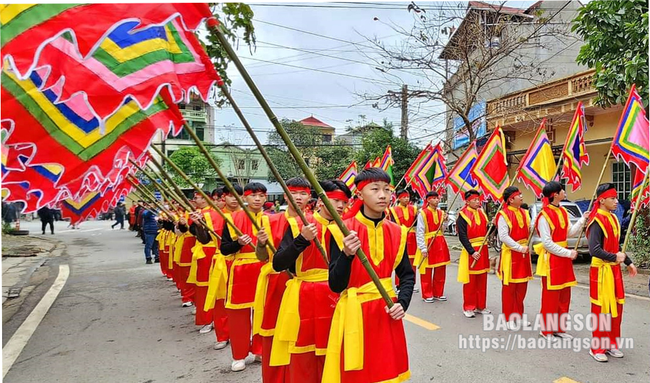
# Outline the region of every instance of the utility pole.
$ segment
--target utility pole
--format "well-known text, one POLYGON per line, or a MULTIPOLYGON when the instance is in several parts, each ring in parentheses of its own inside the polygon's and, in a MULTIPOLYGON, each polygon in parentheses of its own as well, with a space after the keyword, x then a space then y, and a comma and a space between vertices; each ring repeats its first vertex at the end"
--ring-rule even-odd
POLYGON ((401 118, 400 137, 405 140, 409 139, 408 138, 408 88, 406 84, 402 85, 401 106, 401 118))
POLYGON ((400 134, 400 138, 407 140, 408 138, 408 87, 405 83, 402 87, 401 92, 388 91, 388 99, 392 102, 401 104, 401 117, 400 134))

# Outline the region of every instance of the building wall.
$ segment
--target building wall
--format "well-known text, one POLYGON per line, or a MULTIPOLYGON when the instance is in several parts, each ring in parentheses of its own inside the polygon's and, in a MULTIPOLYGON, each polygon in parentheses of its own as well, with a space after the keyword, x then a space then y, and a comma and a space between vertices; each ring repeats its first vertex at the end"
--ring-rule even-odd
MULTIPOLYGON (((590 164, 582 167, 582 187, 573 193, 571 186, 567 187, 567 198, 572 201, 579 200, 588 200, 592 198, 595 189, 598 185, 598 179, 610 147, 613 136, 616 131, 622 109, 617 106, 594 116, 593 123, 588 122, 588 129, 585 135, 585 142, 587 142, 587 152, 590 158, 590 164), (606 140, 606 142, 598 143, 588 143, 595 140, 606 140)), ((555 138, 553 147, 560 146, 560 150, 565 141, 572 116, 572 113, 567 119, 566 115, 559 118, 563 123, 554 125, 555 138)), ((526 150, 534 137, 535 131, 529 132, 517 131, 510 152, 526 150)), ((613 164, 618 161, 611 157, 605 170, 601 183, 613 181, 613 164)), ((516 181, 514 185, 520 189, 526 201, 534 201, 534 194, 520 182, 516 181)), ((513 177, 518 164, 510 165, 510 176, 513 177)), ((516 157, 521 160, 523 153, 516 157)))

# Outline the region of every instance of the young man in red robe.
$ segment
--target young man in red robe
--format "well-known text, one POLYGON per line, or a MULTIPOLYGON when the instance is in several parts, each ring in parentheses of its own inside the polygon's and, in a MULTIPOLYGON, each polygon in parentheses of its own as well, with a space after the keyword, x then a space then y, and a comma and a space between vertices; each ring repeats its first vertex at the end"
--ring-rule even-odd
MULTIPOLYGON (((261 361, 262 345, 260 334, 251 337, 252 327, 252 309, 255 297, 258 278, 264 263, 257 259, 255 252, 258 232, 244 212, 240 211, 232 214, 233 224, 243 233, 239 237, 232 227, 224 227, 220 251, 225 256, 234 255, 234 260, 229 273, 225 306, 228 317, 228 324, 230 332, 230 339, 233 361, 231 367, 231 371, 241 371, 246 368, 245 359, 250 352, 256 356, 256 361, 261 361)), ((266 233, 271 232, 269 221, 269 217, 262 212, 263 205, 266 200, 266 188, 262 183, 252 182, 244 187, 244 199, 258 226, 265 229, 266 233)))
POLYGON ((448 299, 444 295, 444 290, 446 279, 446 267, 450 262, 450 253, 444 236, 445 222, 448 215, 438 208, 439 200, 439 194, 435 191, 429 191, 425 197, 425 204, 417 218, 417 227, 416 231, 417 243, 422 258, 415 259, 419 265, 421 261, 420 274, 422 289, 422 299, 429 304, 435 301, 445 301, 448 299), (424 259, 423 263, 420 259, 424 259))
POLYGON ((535 252, 539 255, 535 273, 542 277, 542 290, 541 303, 542 329, 540 336, 553 338, 553 335, 562 338, 573 338, 563 330, 566 328, 562 320, 563 314, 568 314, 571 298, 571 286, 578 285, 573 268, 573 260, 577 258, 577 250, 567 249, 567 239, 579 235, 584 227, 586 222, 587 213, 571 226, 568 211, 559 203, 566 198, 566 194, 561 184, 555 181, 551 181, 541 190, 544 196, 542 209, 537 218, 536 228, 542 242, 535 246, 535 252), (547 315, 558 315, 559 328, 552 328, 548 322, 547 315))
POLYGON ((206 233, 201 226, 205 224, 215 232, 217 227, 223 227, 223 221, 216 211, 212 209, 202 195, 197 193, 194 197, 195 204, 197 211, 190 213, 190 231, 196 238, 195 245, 192 249, 192 260, 187 281, 195 285, 194 301, 196 306, 195 324, 203 327, 198 331, 202 334, 211 332, 213 328, 213 318, 214 314, 212 309, 206 310, 205 304, 207 295, 211 265, 213 257, 218 254, 217 239, 208 234, 203 238, 207 240, 202 244, 199 236, 206 233))
POLYGON ((480 193, 473 189, 465 192, 464 196, 466 205, 459 213, 457 224, 458 237, 463 247, 459 261, 457 281, 463 284, 463 314, 468 318, 474 318, 476 313, 483 314, 491 314, 490 310, 486 308, 487 282, 487 274, 490 269, 488 245, 484 245, 479 254, 479 251, 487 234, 488 219, 481 206, 480 193))
POLYGON ((193 307, 195 288, 194 284, 187 282, 192 262, 192 249, 195 245, 196 239, 189 230, 189 216, 190 212, 183 212, 180 216, 176 224, 176 228, 178 232, 177 239, 174 248, 174 252, 173 256, 175 264, 174 271, 175 275, 181 295, 182 307, 193 307))
POLYGON ((385 211, 389 204, 392 192, 389 175, 379 168, 364 169, 356 176, 355 183, 363 205, 355 216, 344 221, 351 234, 344 237, 337 225, 328 226, 333 238, 330 244, 329 286, 333 292, 341 294, 336 306, 330 331, 322 382, 345 383, 401 382, 409 379, 410 375, 406 342, 402 320, 412 298, 415 276, 406 249, 407 229, 385 219, 385 211), (371 266, 376 272, 381 284, 396 303, 389 309, 364 267, 355 254, 360 248, 364 251, 371 266), (394 271, 400 279, 400 292, 397 298, 390 279, 394 271), (356 338, 348 335, 355 334, 356 338))
MULTIPOLYGON (((333 293, 328 287, 328 263, 313 241, 318 238, 327 255, 330 239, 328 228, 333 219, 327 210, 322 205, 318 212, 314 213, 309 225, 301 227, 296 223, 291 222, 290 229, 285 234, 273 259, 274 270, 290 270, 295 276, 288 284, 283 296, 271 353, 270 365, 287 366, 286 383, 321 383, 331 322, 338 294, 333 293)), ((322 188, 340 216, 352 195, 349 189, 340 179, 321 182, 322 188)))
MULTIPOLYGON (((410 193, 406 190, 398 190, 396 194, 398 204, 390 209, 390 218, 396 223, 407 228, 408 232, 407 237, 407 250, 409 259, 415 273, 415 259, 418 252, 418 248, 416 238, 416 229, 417 207, 410 203, 410 193)), ((396 277, 396 286, 399 291, 399 279, 396 277)), ((418 290, 414 288, 414 292, 418 292, 418 290)))
POLYGON ((621 358, 625 355, 620 350, 618 341, 621 335, 621 324, 625 294, 621 268, 621 262, 626 265, 630 276, 634 277, 637 273, 637 268, 626 254, 620 251, 619 243, 621 231, 621 227, 617 217, 614 213, 618 205, 617 194, 614 184, 607 183, 599 186, 596 193, 597 197, 587 227, 587 237, 592 258, 590 270, 590 286, 591 312, 598 316, 598 325, 593 333, 593 338, 599 340, 593 344, 597 347, 590 349, 589 353, 597 362, 608 362, 608 355, 615 358, 621 358), (604 316, 609 316, 610 329, 601 331, 601 326, 604 316))
MULTIPOLYGON (((286 379, 286 366, 282 365, 270 366, 270 359, 271 351, 282 298, 289 280, 288 273, 273 270, 273 255, 270 259, 265 245, 269 238, 276 249, 286 233, 293 236, 293 232, 300 232, 303 224, 292 204, 288 204, 287 209, 284 213, 272 214, 269 219, 271 230, 271 235, 264 230, 258 231, 258 240, 256 252, 260 260, 267 262, 263 267, 259 277, 255 299, 253 329, 253 335, 259 334, 262 338, 262 382, 267 383, 284 383, 286 379)), ((285 182, 298 208, 304 210, 311 197, 311 187, 308 181, 301 177, 294 177, 285 182)))
POLYGON ((524 301, 529 280, 533 279, 532 272, 532 265, 528 245, 528 240, 530 232, 530 218, 528 212, 521 208, 523 201, 523 196, 517 187, 511 186, 504 190, 503 199, 505 206, 498 214, 497 221, 498 237, 502 244, 502 248, 500 260, 498 267, 498 276, 502 282, 502 311, 507 321, 507 326, 510 330, 517 328, 516 320, 520 320, 524 312, 524 301))
MULTIPOLYGON (((224 349, 229 343, 230 334, 228 324, 227 314, 225 310, 225 302, 228 276, 234 257, 222 255, 219 249, 221 241, 219 237, 215 239, 205 228, 200 228, 197 232, 197 240, 204 245, 212 244, 216 244, 209 271, 209 278, 204 307, 204 311, 213 313, 213 326, 215 330, 216 342, 213 348, 216 350, 224 349)), ((227 193, 221 188, 213 190, 212 197, 215 202, 220 201, 222 202, 216 206, 222 206, 222 212, 228 221, 232 222, 231 211, 227 208, 224 200, 227 193)), ((212 228, 221 238, 225 223, 220 214, 212 214, 212 228)), ((235 191, 241 195, 243 191, 239 185, 233 185, 235 191)))

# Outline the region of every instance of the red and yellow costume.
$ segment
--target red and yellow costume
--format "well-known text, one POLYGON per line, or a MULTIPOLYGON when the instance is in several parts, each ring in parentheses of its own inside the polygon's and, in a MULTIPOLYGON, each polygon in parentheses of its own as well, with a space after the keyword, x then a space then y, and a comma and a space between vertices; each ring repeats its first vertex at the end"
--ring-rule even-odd
MULTIPOLYGON (((181 290, 182 303, 190 302, 194 302, 194 298, 195 288, 193 284, 187 282, 192 262, 192 248, 194 247, 196 239, 189 231, 189 224, 185 228, 186 231, 177 236, 176 242, 174 246, 173 255, 173 260, 175 264, 174 271, 175 279, 177 283, 177 287, 181 290)), ((187 222, 189 219, 189 214, 185 212, 184 217, 187 222)))
MULTIPOLYGON (((252 320, 251 315, 254 304, 258 279, 264 263, 258 260, 255 254, 255 247, 257 243, 257 231, 244 212, 240 211, 232 214, 233 223, 243 234, 248 235, 252 238, 252 242, 248 245, 242 247, 235 254, 228 278, 228 284, 225 303, 230 331, 231 348, 233 359, 238 360, 244 359, 251 352, 256 355, 262 355, 261 337, 257 334, 253 336, 251 344, 252 320)), ((264 228, 268 233, 272 233, 269 223, 269 217, 262 212, 253 214, 257 224, 264 228)), ((237 241, 238 236, 230 225, 228 228, 230 239, 237 241)))
MULTIPOLYGON (((270 357, 281 301, 289 278, 287 273, 274 271, 272 263, 273 255, 271 254, 268 260, 262 267, 257 283, 253 313, 253 336, 258 335, 262 337, 262 380, 266 383, 281 383, 285 382, 286 367, 282 366, 270 366, 270 357)), ((269 224, 271 231, 267 232, 271 243, 277 248, 284 234, 290 225, 295 226, 299 232, 302 227, 302 222, 290 217, 287 209, 284 213, 269 216, 269 224)))
MULTIPOLYGON (((419 270, 421 275, 422 297, 424 299, 443 296, 446 279, 446 265, 450 264, 450 253, 442 229, 444 212, 439 209, 433 209, 428 206, 420 211, 424 224, 424 237, 427 248, 427 256, 422 263, 419 270)), ((416 265, 422 261, 420 259, 422 252, 416 261, 416 265)))
MULTIPOLYGON (((415 224, 417 217, 417 209, 414 205, 410 204, 403 206, 400 204, 390 209, 390 213, 393 218, 394 222, 408 229, 406 250, 414 271, 415 273, 415 259, 419 252, 416 239, 415 224)), ((399 281, 396 277, 396 285, 399 286, 399 281)))
MULTIPOLYGON (((314 383, 321 382, 334 306, 338 296, 330 290, 328 283, 328 266, 316 245, 312 242, 298 257, 295 262, 296 276, 289 281, 283 296, 271 353, 270 366, 287 366, 287 382, 314 383)), ((327 228, 329 222, 317 212, 308 220, 316 225, 318 232, 317 237, 327 253, 327 245, 330 241, 330 234, 327 228)), ((295 218, 289 218, 290 228, 295 239, 300 233, 300 226, 295 218)))
MULTIPOLYGON (((410 375, 405 335, 402 320, 392 320, 385 310, 386 304, 356 255, 351 261, 351 268, 347 288, 342 292, 336 305, 329 336, 322 382, 331 383, 361 383, 384 382, 398 383, 409 379, 410 375)), ((344 221, 349 230, 357 232, 362 248, 384 287, 391 297, 396 301, 395 293, 392 286, 391 275, 401 261, 405 251, 407 230, 392 222, 384 220, 376 224, 360 212, 355 216, 344 221)), ((337 226, 330 224, 329 229, 339 248, 343 249, 343 235, 337 226)))
MULTIPOLYGON (((620 263, 611 262, 592 256, 590 271, 590 290, 591 312, 599 316, 599 314, 611 315, 611 331, 601 331, 600 320, 592 336, 599 339, 608 338, 610 348, 618 348, 618 339, 621 333, 621 323, 625 298, 625 292, 620 263)), ((598 209, 589 224, 587 233, 589 237, 589 229, 595 224, 601 227, 605 239, 601 245, 603 251, 615 254, 620 251, 619 243, 621 227, 616 215, 602 209, 598 209)), ((591 349, 594 354, 605 353, 605 348, 602 342, 598 349, 591 349)))
MULTIPOLYGON (((225 309, 226 290, 228 273, 233 261, 234 256, 223 256, 220 251, 220 239, 211 237, 213 241, 204 246, 214 247, 215 251, 212 257, 209 272, 209 277, 203 309, 204 312, 212 312, 212 315, 217 342, 221 342, 228 341, 230 337, 227 316, 225 309)), ((222 236, 225 222, 222 217, 212 210, 210 216, 212 223, 208 226, 217 233, 217 235, 222 236)), ((229 213, 224 213, 227 220, 233 221, 229 213)))
MULTIPOLYGON (((206 300, 208 289, 210 274, 210 269, 213 261, 213 257, 217 257, 221 256, 216 239, 212 237, 209 243, 205 244, 195 241, 195 245, 192 249, 192 259, 187 282, 195 285, 195 294, 194 299, 196 308, 195 325, 207 325, 214 322, 214 314, 212 309, 206 311, 206 300)), ((216 227, 223 227, 223 221, 216 211, 209 207, 205 207, 200 210, 203 216, 203 220, 211 230, 216 231, 216 227)), ((225 311, 222 311, 222 315, 225 319, 225 311)))
MULTIPOLYGON (((490 268, 488 246, 483 246, 480 256, 474 265, 472 265, 474 259, 465 247, 463 246, 459 261, 457 282, 463 283, 463 310, 466 311, 480 310, 486 308, 487 280, 487 274, 490 268)), ((471 246, 475 252, 479 250, 483 243, 487 234, 488 218, 482 209, 473 209, 466 205, 459 213, 459 219, 465 220, 466 228, 466 233, 462 233, 459 226, 459 237, 466 235, 466 239, 471 243, 471 246)))
MULTIPOLYGON (((512 314, 518 314, 520 319, 524 312, 524 301, 527 290, 528 281, 533 279, 532 272, 532 265, 529 253, 522 253, 512 249, 503 242, 500 260, 497 271, 498 276, 502 281, 502 311, 507 320, 511 320, 512 314)), ((530 218, 527 211, 521 208, 516 208, 508 206, 500 211, 497 220, 503 220, 507 225, 509 229, 509 237, 523 246, 528 246, 528 239, 530 232, 530 218)))
MULTIPOLYGON (((563 257, 549 253, 541 243, 535 246, 535 252, 539 255, 536 270, 536 274, 542 277, 542 302, 541 307, 542 321, 546 323, 546 315, 551 314, 559 315, 568 313, 571 299, 571 286, 578 285, 573 268, 573 262, 571 258, 563 257)), ((561 246, 566 248, 570 222, 568 213, 564 207, 557 207, 549 203, 539 214, 544 217, 550 228, 552 241, 561 246)), ((547 335, 557 332, 563 332, 561 328, 556 329, 544 328, 542 334, 547 335)))

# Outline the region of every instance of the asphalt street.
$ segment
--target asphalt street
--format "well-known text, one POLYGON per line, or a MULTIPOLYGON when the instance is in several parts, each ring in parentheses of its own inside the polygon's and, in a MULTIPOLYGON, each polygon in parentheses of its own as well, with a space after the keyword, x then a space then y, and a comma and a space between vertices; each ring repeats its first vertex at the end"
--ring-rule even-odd
MULTIPOLYGON (((230 349, 213 350, 214 333, 200 335, 188 308, 183 308, 174 284, 162 277, 158 264, 145 265, 141 240, 127 230, 111 230, 109 221, 83 222, 78 230, 66 229, 66 222, 56 222, 54 237, 66 244, 65 251, 45 264, 49 269, 39 285, 10 320, 3 324, 3 349, 60 273, 60 265, 68 265, 70 272, 69 278, 4 378, 4 382, 233 382, 244 383, 261 381, 260 364, 252 364, 243 372, 230 372, 230 349)), ((631 295, 626 298, 622 335, 631 340, 633 348, 623 349, 626 357, 599 364, 593 360, 586 349, 533 349, 522 347, 531 339, 537 339, 537 331, 483 331, 483 318, 466 319, 461 312, 462 288, 456 281, 456 265, 448 266, 446 290, 447 302, 424 303, 417 293, 413 298, 405 325, 413 382, 605 382, 609 381, 650 382, 649 348, 650 344, 649 309, 650 299, 631 295), (477 335, 498 347, 484 350, 470 348, 470 341, 458 338, 477 335)), ((573 288, 571 314, 589 314, 589 295, 585 284, 573 288)), ((488 307, 496 314, 501 313, 500 280, 491 274, 488 281, 488 307)), ((540 281, 536 279, 529 284, 526 306, 527 313, 534 314, 540 309, 540 281)), ((40 236, 40 222, 30 222, 21 225, 40 236)), ((570 332, 578 338, 590 338, 590 332, 583 330, 570 332)))

